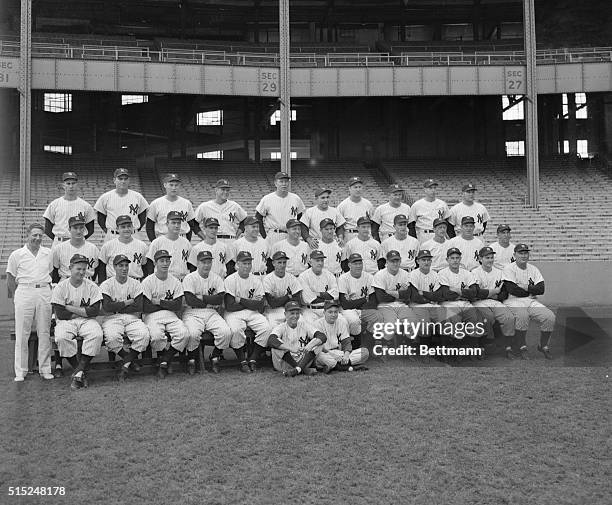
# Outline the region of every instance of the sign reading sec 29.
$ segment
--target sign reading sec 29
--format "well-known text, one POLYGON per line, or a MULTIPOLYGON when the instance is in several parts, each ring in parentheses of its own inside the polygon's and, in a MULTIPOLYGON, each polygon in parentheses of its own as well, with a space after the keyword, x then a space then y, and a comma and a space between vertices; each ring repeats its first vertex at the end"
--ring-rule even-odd
POLYGON ((277 95, 279 88, 279 72, 274 70, 262 70, 260 73, 260 90, 261 94, 270 95, 277 95))

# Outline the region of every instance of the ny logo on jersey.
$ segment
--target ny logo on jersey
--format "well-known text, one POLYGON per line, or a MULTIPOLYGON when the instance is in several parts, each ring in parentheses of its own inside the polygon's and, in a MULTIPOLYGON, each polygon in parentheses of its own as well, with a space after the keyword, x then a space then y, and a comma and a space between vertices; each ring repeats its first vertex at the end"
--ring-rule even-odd
POLYGON ((396 283, 396 287, 395 291, 396 289, 398 292, 401 287, 401 283, 396 283))
POLYGON ((435 286, 434 283, 430 283, 429 286, 429 291, 432 292, 433 292, 435 286))
POLYGON ((478 251, 474 251, 474 260, 478 262, 479 260, 479 256, 478 251))
POLYGON ((466 287, 465 283, 463 282, 461 282, 461 289, 465 289, 466 287))
POLYGON ((248 290, 248 298, 251 299, 254 297, 255 288, 252 288, 248 290))
POLYGON ((307 259, 307 254, 302 254, 301 256, 301 260, 304 265, 308 264, 307 263, 308 257, 307 259))
POLYGON ((308 340, 309 341, 307 336, 303 337, 300 337, 299 340, 300 347, 304 347, 308 344, 308 340))
POLYGON ((536 284, 535 283, 534 280, 530 277, 528 280, 528 285, 532 286, 536 284))
POLYGON ((182 250, 181 255, 183 261, 186 262, 188 261, 188 257, 189 255, 187 250, 182 250))
POLYGON ((372 260, 376 260, 377 255, 377 251, 372 249, 370 251, 370 255, 372 260))
POLYGON ((173 292, 171 290, 167 290, 165 296, 165 300, 172 300, 173 298, 173 292))
POLYGON ((290 211, 292 216, 296 217, 298 213, 298 208, 294 206, 292 206, 290 211))
POLYGON ((77 217, 83 221, 85 221, 85 217, 83 212, 79 212, 77 215, 77 217))
POLYGON ((226 260, 226 254, 227 253, 219 252, 219 261, 223 264, 225 264, 226 260))
POLYGON ((93 258, 89 259, 88 260, 88 268, 94 268, 95 259, 93 258))
POLYGON ((410 259, 414 259, 416 255, 416 251, 414 250, 410 250, 408 253, 408 258, 410 259))
POLYGON ((443 219, 444 217, 444 209, 438 209, 438 218, 443 219))
POLYGON ((327 285, 325 285, 324 290, 324 292, 327 292, 329 290, 329 286, 327 285))
POLYGON ((133 258, 133 262, 137 263, 141 263, 142 261, 143 256, 142 253, 134 253, 133 258))
POLYGON ((516 261, 513 255, 510 260, 511 263, 514 263, 516 261))
POLYGON ((129 207, 129 213, 132 215, 138 215, 139 205, 137 204, 130 204, 129 207))
POLYGON ((231 223, 233 223, 237 222, 238 218, 236 213, 229 212, 228 216, 231 223))
POLYGON ((262 261, 265 262, 267 261, 267 257, 266 253, 262 251, 261 254, 262 261))
POLYGON ((215 289, 216 288, 212 287, 208 289, 208 295, 210 296, 214 294, 215 293, 215 289))
POLYGON ((131 296, 128 292, 127 296, 127 300, 130 300, 131 298, 131 296))
POLYGON ((477 221, 480 225, 481 224, 484 222, 484 216, 480 214, 477 214, 477 221))
POLYGON ((287 287, 286 294, 288 296, 292 296, 292 292, 290 287, 287 287))
POLYGON ((342 254, 341 252, 337 252, 336 256, 336 260, 339 264, 340 263, 342 258, 342 254))
POLYGON ((495 281, 495 287, 498 288, 502 286, 503 282, 501 279, 495 281))
POLYGON ((90 298, 86 299, 82 298, 80 302, 80 307, 89 307, 91 299, 90 298))
POLYGON ((368 293, 368 289, 367 286, 363 286, 362 288, 361 286, 361 297, 367 297, 368 293))

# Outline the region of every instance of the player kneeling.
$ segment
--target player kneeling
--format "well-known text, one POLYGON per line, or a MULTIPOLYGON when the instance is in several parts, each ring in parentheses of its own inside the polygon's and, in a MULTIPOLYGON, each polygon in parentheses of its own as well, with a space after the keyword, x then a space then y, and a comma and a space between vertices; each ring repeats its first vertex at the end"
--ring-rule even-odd
POLYGON ((101 323, 107 350, 120 355, 123 362, 118 375, 119 382, 123 382, 127 378, 129 369, 139 372, 140 368, 135 361, 139 354, 145 351, 149 343, 149 331, 140 316, 143 309, 143 303, 142 288, 140 282, 133 278, 128 276, 131 261, 127 256, 120 254, 114 257, 113 262, 115 276, 103 282, 100 287, 103 296, 102 307, 106 315, 101 323), (124 350, 124 336, 130 341, 129 351, 124 350))
MULTIPOLYGON (((225 321, 218 312, 223 302, 225 291, 223 280, 220 276, 212 272, 213 256, 210 251, 204 250, 197 253, 197 271, 188 274, 183 281, 183 289, 187 308, 183 314, 183 321, 189 332, 189 339, 187 345, 187 350, 189 354, 188 367, 188 373, 192 375, 197 370, 195 365, 202 334, 207 331, 213 334, 214 340, 214 349, 210 357, 213 373, 219 373, 218 360, 223 355, 223 350, 229 348, 231 337, 231 330, 225 321)), ((200 364, 203 369, 203 363, 200 364)))
POLYGON ((322 372, 327 373, 334 369, 342 371, 363 370, 368 370, 363 365, 369 357, 369 352, 367 348, 352 349, 351 338, 347 321, 339 316, 340 303, 334 300, 325 302, 324 311, 324 317, 316 322, 314 327, 328 337, 316 357, 315 362, 318 367, 322 367, 322 372))
POLYGON ((99 313, 102 295, 97 285, 89 279, 85 279, 89 261, 84 255, 76 254, 70 258, 70 277, 60 282, 53 291, 51 301, 56 317, 55 338, 61 356, 69 361, 74 370, 72 376, 71 389, 75 390, 88 386, 85 373, 92 358, 97 355, 100 350, 103 337, 102 329, 95 318, 99 313), (83 338, 80 360, 76 357, 78 348, 75 338, 83 338))
POLYGON ((313 375, 317 373, 316 368, 312 367, 317 353, 321 351, 321 345, 326 342, 326 335, 305 322, 300 318, 301 310, 300 304, 295 301, 290 301, 285 306, 285 322, 275 327, 271 332, 267 343, 272 349, 272 358, 274 369, 281 372, 286 376, 292 377, 301 373, 305 375, 313 375))

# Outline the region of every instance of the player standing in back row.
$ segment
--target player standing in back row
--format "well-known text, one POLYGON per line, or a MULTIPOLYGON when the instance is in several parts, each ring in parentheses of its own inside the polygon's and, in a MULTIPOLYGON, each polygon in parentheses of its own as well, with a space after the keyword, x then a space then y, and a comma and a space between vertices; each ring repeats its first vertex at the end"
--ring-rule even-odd
POLYGON ((445 220, 447 223, 447 233, 450 238, 455 236, 454 228, 448 221, 450 214, 447 204, 442 200, 436 198, 436 192, 438 187, 438 183, 431 179, 427 179, 424 183, 424 189, 425 197, 420 199, 413 204, 408 215, 410 235, 418 239, 421 244, 426 241, 432 238, 434 233, 433 226, 434 220, 438 218, 445 220))
POLYGON ((356 176, 349 179, 349 196, 338 205, 338 210, 346 222, 345 227, 344 244, 356 237, 358 232, 358 223, 359 218, 364 217, 370 218, 373 214, 374 208, 370 201, 362 197, 363 190, 364 186, 361 178, 356 176))
POLYGON ((404 188, 397 184, 392 184, 389 189, 390 194, 388 202, 381 205, 376 208, 372 217, 372 237, 382 243, 386 239, 394 235, 395 231, 395 220, 396 216, 401 215, 408 216, 410 211, 410 206, 402 202, 402 198, 404 195, 404 188))
POLYGON ((450 210, 450 216, 449 221, 455 228, 456 233, 460 233, 461 222, 464 217, 473 217, 475 224, 474 236, 479 237, 484 234, 488 222, 490 218, 489 214, 485 206, 475 200, 476 186, 470 183, 463 186, 462 190, 463 194, 463 200, 455 205, 450 210))

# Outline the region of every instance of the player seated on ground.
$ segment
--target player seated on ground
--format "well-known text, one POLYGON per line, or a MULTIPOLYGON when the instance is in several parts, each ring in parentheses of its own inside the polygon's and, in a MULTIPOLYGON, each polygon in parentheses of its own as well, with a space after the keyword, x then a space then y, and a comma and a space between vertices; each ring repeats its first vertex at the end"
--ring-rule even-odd
POLYGON ((286 232, 287 238, 273 244, 270 250, 271 254, 281 251, 285 253, 289 259, 287 265, 287 272, 297 277, 309 267, 308 259, 311 249, 307 242, 303 241, 301 237, 301 223, 296 219, 291 219, 286 222, 286 232))
POLYGON ((71 258, 77 253, 87 259, 87 266, 85 278, 91 280, 95 280, 100 272, 99 263, 99 248, 85 239, 86 230, 84 218, 78 216, 74 216, 68 219, 70 240, 65 241, 57 244, 52 250, 53 272, 51 273, 53 282, 58 282, 71 276, 70 265, 71 258))
POLYGON ((322 236, 320 224, 322 220, 329 219, 334 226, 339 240, 342 240, 344 236, 344 226, 345 220, 336 208, 329 206, 329 201, 332 190, 328 188, 323 187, 315 189, 315 197, 317 200, 317 205, 313 207, 308 208, 300 218, 302 238, 307 242, 312 249, 318 249, 322 236))
POLYGON ((267 319, 262 314, 264 307, 264 291, 261 278, 251 273, 253 259, 250 253, 243 251, 237 253, 236 262, 237 271, 225 280, 225 319, 232 332, 230 345, 234 350, 239 361, 241 372, 249 373, 257 370, 257 359, 267 346, 270 327, 267 319), (251 354, 247 361, 246 350, 246 336, 245 331, 249 327, 255 334, 255 340, 251 354))
POLYGON ((446 234, 448 225, 446 220, 437 217, 433 222, 433 227, 434 233, 433 238, 427 240, 421 244, 421 249, 429 250, 432 255, 432 263, 431 268, 434 272, 438 272, 448 266, 446 259, 446 253, 448 249, 446 234))
POLYGON ((300 318, 301 308, 299 302, 291 301, 285 305, 285 315, 286 321, 272 329, 267 343, 272 349, 272 360, 274 369, 281 372, 286 376, 292 377, 301 373, 305 375, 313 375, 317 373, 316 368, 312 367, 317 352, 320 352, 320 347, 327 339, 326 335, 305 322, 300 318))
POLYGON ((515 330, 515 318, 511 311, 502 301, 507 298, 507 294, 503 287, 503 276, 502 271, 494 267, 495 253, 491 247, 483 247, 479 253, 481 265, 472 271, 478 285, 477 300, 473 304, 486 322, 487 339, 494 340, 493 324, 497 321, 500 325, 501 331, 506 341, 505 353, 508 359, 512 359, 512 348, 515 330))
POLYGON ((374 212, 374 208, 371 202, 362 196, 364 189, 363 180, 359 177, 355 176, 350 178, 348 183, 349 189, 349 196, 338 205, 338 210, 345 220, 345 233, 343 243, 345 245, 354 238, 355 238, 358 232, 358 218, 363 217, 370 218, 374 212))
POLYGON ((381 263, 384 264, 386 254, 393 249, 401 253, 402 260, 400 267, 409 272, 416 267, 415 259, 420 247, 417 239, 408 235, 408 218, 403 214, 399 214, 394 217, 393 227, 396 233, 384 239, 381 245, 381 263))
POLYGON ((460 266, 470 271, 479 266, 479 251, 484 245, 483 241, 474 236, 475 222, 471 216, 462 217, 460 235, 454 237, 447 242, 446 247, 459 249, 462 253, 460 266))
POLYGON ((209 251, 213 257, 212 272, 224 279, 229 274, 234 273, 234 251, 232 246, 226 242, 217 240, 217 235, 219 227, 219 221, 215 218, 207 218, 204 222, 204 239, 200 242, 191 250, 188 263, 190 269, 197 267, 197 255, 202 251, 209 251))
POLYGON ((248 251, 253 258, 252 270, 252 274, 258 276, 265 276, 267 272, 267 263, 270 256, 269 252, 270 248, 266 240, 259 235, 259 225, 256 218, 252 216, 248 216, 243 220, 244 228, 244 235, 231 244, 234 252, 239 251, 248 251))
MULTIPOLYGON (((357 219, 357 228, 358 232, 356 236, 345 245, 345 256, 347 257, 354 253, 358 253, 362 256, 364 264, 364 270, 373 275, 383 266, 379 262, 381 255, 381 247, 380 243, 371 237, 371 220, 364 216, 357 219)), ((343 269, 344 271, 348 271, 348 267, 345 262, 343 269)))
POLYGON ((119 235, 115 238, 103 244, 100 251, 100 278, 102 281, 115 275, 115 271, 113 265, 113 258, 120 254, 127 256, 130 260, 128 273, 131 278, 141 280, 152 272, 147 264, 147 258, 148 246, 145 242, 133 237, 133 226, 131 217, 127 215, 123 215, 116 218, 116 224, 119 235))
POLYGON ((392 184, 389 189, 390 196, 388 202, 383 204, 376 208, 371 218, 372 224, 372 237, 382 243, 389 237, 393 236, 395 232, 395 219, 397 215, 402 215, 407 216, 410 211, 410 206, 402 202, 404 194, 404 188, 397 184, 392 184))
MULTIPOLYGON (((210 357, 213 373, 219 373, 218 363, 224 349, 230 348, 232 332, 224 319, 218 312, 223 303, 225 292, 223 279, 212 271, 213 258, 211 251, 200 251, 197 256, 197 271, 189 273, 183 281, 183 289, 187 308, 183 311, 182 319, 189 333, 189 339, 186 347, 188 352, 188 373, 192 375, 196 372, 196 362, 198 358, 201 338, 204 332, 210 332, 214 339, 214 348, 210 357)), ((202 371, 204 367, 203 363, 199 363, 202 371)))
POLYGON ((348 259, 349 272, 342 274, 338 280, 339 303, 342 309, 342 315, 347 321, 353 349, 361 348, 362 342, 362 334, 366 331, 372 332, 374 324, 380 322, 381 318, 377 309, 377 299, 372 285, 373 275, 363 271, 363 261, 360 254, 354 252, 348 259))
POLYGON ((271 328, 285 321, 284 311, 284 307, 290 300, 300 301, 300 295, 302 291, 302 286, 299 280, 294 276, 286 273, 286 269, 288 257, 281 251, 277 251, 272 257, 272 263, 275 270, 267 275, 263 278, 263 287, 267 304, 264 314, 268 321, 271 328))
POLYGON ((166 221, 167 231, 166 235, 162 235, 153 240, 147 254, 147 258, 150 262, 148 269, 153 272, 153 265, 156 252, 162 250, 168 252, 171 256, 171 263, 169 269, 169 274, 181 281, 191 271, 195 271, 195 266, 187 262, 192 249, 191 243, 183 236, 180 236, 182 217, 180 213, 176 211, 169 211, 166 221))
POLYGON ((536 320, 540 327, 540 342, 537 349, 544 354, 546 359, 552 359, 549 347, 550 339, 555 323, 555 316, 553 312, 537 300, 537 296, 544 294, 545 290, 544 279, 539 270, 529 262, 529 247, 525 244, 517 244, 514 249, 516 262, 506 266, 503 271, 504 288, 508 293, 508 298, 503 302, 511 310, 515 317, 515 330, 516 344, 519 348, 520 355, 525 359, 527 350, 526 337, 530 319, 536 320))
POLYGON ((321 251, 316 250, 311 253, 310 258, 311 268, 300 274, 299 281, 302 287, 301 295, 303 304, 306 307, 302 314, 302 319, 307 323, 312 325, 319 319, 323 317, 324 301, 337 299, 339 295, 336 278, 328 271, 323 268, 325 256, 321 251))
POLYGON ((462 201, 453 206, 450 210, 450 216, 449 221, 455 228, 457 235, 460 231, 460 224, 463 218, 467 216, 472 217, 475 222, 474 236, 479 237, 486 231, 487 223, 490 218, 489 214, 485 206, 480 203, 475 201, 476 189, 475 184, 465 184, 462 188, 462 201))
MULTIPOLYGON (((456 325, 458 322, 471 323, 474 327, 474 331, 455 331, 452 336, 457 340, 465 340, 468 347, 481 348, 480 358, 484 357, 484 350, 481 346, 481 339, 482 335, 477 333, 476 326, 482 322, 482 318, 471 302, 476 299, 478 287, 475 277, 471 272, 461 267, 461 251, 456 248, 450 248, 447 252, 448 267, 438 272, 438 281, 440 285, 440 293, 445 320, 449 321, 456 325)), ((448 343, 448 335, 444 335, 443 343, 448 343)))
POLYGON ((177 314, 182 309, 183 295, 183 289, 180 281, 169 273, 172 258, 169 252, 163 249, 155 252, 154 258, 155 264, 155 272, 144 279, 142 283, 144 321, 149 331, 152 350, 157 353, 159 365, 158 378, 163 379, 172 372, 172 359, 177 352, 182 352, 186 347, 189 337, 189 332, 177 314), (171 340, 168 349, 166 333, 168 333, 171 340))
POLYGON ((348 323, 340 317, 340 305, 338 301, 334 300, 329 300, 325 302, 324 311, 324 317, 319 320, 315 323, 315 329, 327 336, 326 340, 316 354, 315 364, 320 368, 323 373, 328 373, 333 370, 345 371, 360 370, 368 370, 363 366, 369 357, 369 352, 367 348, 360 348, 353 350, 351 343, 351 337, 349 333, 348 323))
POLYGON ((321 235, 319 242, 318 241, 319 246, 318 250, 322 251, 325 256, 324 268, 330 271, 337 279, 343 273, 342 271, 343 251, 339 244, 335 234, 336 228, 334 223, 331 219, 327 218, 322 220, 319 224, 321 235))
POLYGON ((135 361, 140 353, 144 352, 149 344, 149 332, 141 317, 143 309, 143 299, 141 283, 128 275, 131 261, 127 256, 119 254, 112 259, 115 275, 102 283, 100 287, 103 296, 102 307, 105 314, 101 322, 106 347, 110 351, 118 354, 122 359, 122 365, 118 374, 119 381, 123 382, 128 376, 130 369, 137 372, 141 369, 135 361), (128 351, 124 350, 124 336, 128 339, 130 346, 128 351))
POLYGON ((495 261, 494 266, 499 269, 503 270, 506 265, 515 262, 514 250, 515 244, 511 242, 511 229, 509 225, 505 224, 502 224, 497 227, 497 241, 489 245, 495 253, 495 261))
POLYGON ((436 198, 438 183, 432 179, 427 179, 423 184, 425 196, 415 202, 410 209, 409 218, 409 225, 410 235, 418 239, 421 244, 430 239, 434 232, 433 227, 434 220, 438 218, 446 222, 448 237, 455 237, 454 227, 448 221, 450 215, 450 211, 446 203, 442 200, 436 198))
POLYGON ((75 254, 70 260, 70 277, 60 282, 53 291, 51 301, 56 317, 55 338, 61 358, 66 358, 73 368, 72 379, 70 387, 74 390, 87 387, 88 383, 85 374, 91 359, 99 353, 103 337, 103 331, 95 318, 99 315, 102 298, 102 294, 98 286, 93 282, 85 277, 89 261, 85 256, 75 254), (83 338, 80 358, 77 358, 77 338, 83 338))

